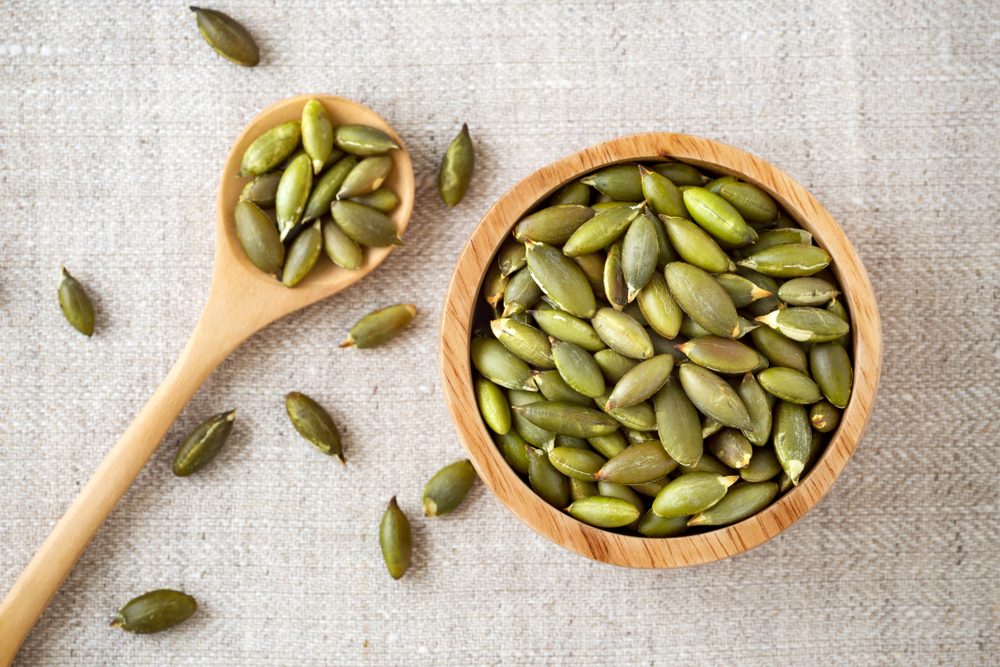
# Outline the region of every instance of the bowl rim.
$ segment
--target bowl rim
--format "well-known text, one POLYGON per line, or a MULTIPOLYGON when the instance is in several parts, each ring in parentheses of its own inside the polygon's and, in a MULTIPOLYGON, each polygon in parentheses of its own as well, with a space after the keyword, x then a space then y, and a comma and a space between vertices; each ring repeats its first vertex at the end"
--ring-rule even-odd
POLYGON ((701 564, 737 555, 769 540, 796 522, 826 494, 855 450, 872 410, 881 370, 882 345, 881 326, 874 291, 859 256, 834 218, 805 188, 773 164, 733 146, 693 135, 655 132, 618 137, 583 149, 534 171, 503 195, 485 214, 472 233, 459 258, 448 289, 442 315, 440 356, 446 401, 464 447, 484 484, 523 522, 548 539, 587 558, 621 566, 641 568, 667 568, 701 564), (738 523, 702 533, 668 538, 650 538, 616 533, 586 525, 542 500, 503 458, 479 414, 474 394, 470 347, 475 304, 489 263, 521 216, 569 181, 598 168, 621 162, 673 160, 705 168, 717 173, 735 175, 766 190, 834 258, 831 267, 844 291, 842 296, 852 317, 854 391, 838 425, 823 454, 800 483, 761 512, 738 523))

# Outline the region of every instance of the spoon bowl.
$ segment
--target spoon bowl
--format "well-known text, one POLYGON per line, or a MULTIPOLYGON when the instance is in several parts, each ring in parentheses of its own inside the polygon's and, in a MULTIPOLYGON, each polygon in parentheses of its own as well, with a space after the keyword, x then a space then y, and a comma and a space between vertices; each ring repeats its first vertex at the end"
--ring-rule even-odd
POLYGON ((243 252, 235 233, 233 211, 246 180, 238 175, 243 154, 252 141, 275 125, 300 117, 307 100, 318 98, 325 106, 333 125, 366 124, 387 132, 401 148, 390 153, 394 166, 384 185, 395 191, 401 202, 390 216, 402 236, 412 212, 415 191, 412 163, 399 136, 378 114, 357 102, 330 95, 301 95, 277 102, 259 113, 236 139, 223 168, 218 195, 214 268, 206 305, 185 348, 163 382, 110 451, 26 567, 0 606, 0 665, 9 665, 33 626, 107 516, 137 476, 175 420, 207 377, 228 354, 254 333, 279 318, 328 297, 348 287, 373 271, 395 247, 366 249, 364 264, 357 270, 342 269, 323 259, 298 286, 290 289, 255 267, 243 252))

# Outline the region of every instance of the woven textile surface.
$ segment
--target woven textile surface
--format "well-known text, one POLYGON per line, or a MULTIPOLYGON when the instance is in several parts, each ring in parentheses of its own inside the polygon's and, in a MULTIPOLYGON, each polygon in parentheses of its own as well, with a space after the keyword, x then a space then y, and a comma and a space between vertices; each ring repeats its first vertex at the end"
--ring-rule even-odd
POLYGON ((382 114, 407 141, 417 176, 417 201, 404 246, 355 288, 272 325, 241 346, 206 382, 78 564, 20 652, 20 665, 670 665, 986 665, 1000 654, 1000 551, 997 487, 1000 273, 997 190, 1000 167, 1000 3, 933 1, 730 2, 387 0, 220 1, 215 6, 242 21, 259 41, 263 61, 253 70, 225 62, 201 40, 185 3, 72 0, 5 1, 0 8, 0 593, 6 592, 70 501, 170 368, 199 315, 211 274, 216 181, 232 139, 263 106, 296 93, 327 92, 359 100, 382 114), (598 141, 645 130, 688 132, 730 143, 774 162, 813 192, 842 225, 865 263, 879 299, 885 342, 883 377, 873 418, 853 459, 824 501, 785 533, 744 555, 698 568, 638 572, 590 562, 541 538, 515 518, 480 484, 456 514, 433 522, 419 518, 420 489, 434 470, 464 455, 444 403, 438 365, 438 326, 448 279, 469 234, 493 201, 537 167, 598 141), (202 608, 187 624, 158 636, 131 636, 106 626, 117 607, 139 593, 164 586, 195 594, 202 608), (234 407, 239 411, 234 434, 220 459, 194 477, 178 480, 169 471, 177 440, 204 417, 234 407), (346 468, 310 448, 290 428, 281 399, 290 389, 306 392, 330 408, 346 434, 346 468), (348 326, 376 306, 413 302, 421 312, 407 334, 377 351, 339 350, 348 326), (469 123, 477 148, 477 172, 465 201, 448 211, 435 193, 439 156, 463 122, 469 123), (415 567, 398 583, 386 575, 375 534, 385 503, 394 493, 415 523, 415 567), (54 297, 63 263, 90 289, 98 312, 98 333, 88 341, 65 324, 54 297))

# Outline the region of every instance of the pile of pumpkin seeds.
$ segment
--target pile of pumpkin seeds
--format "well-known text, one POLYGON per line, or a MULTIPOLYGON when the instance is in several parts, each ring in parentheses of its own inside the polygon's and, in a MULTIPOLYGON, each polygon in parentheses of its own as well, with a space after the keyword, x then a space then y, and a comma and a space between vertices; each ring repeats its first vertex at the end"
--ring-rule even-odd
POLYGON ((319 262, 323 253, 337 266, 352 270, 360 268, 364 260, 363 247, 383 247, 401 244, 397 228, 388 215, 400 204, 397 194, 383 185, 394 164, 390 152, 400 148, 383 130, 365 125, 343 125, 334 127, 321 100, 312 99, 304 106, 301 119, 289 121, 272 128, 254 140, 243 155, 240 176, 253 177, 244 187, 234 212, 236 235, 247 257, 260 270, 278 276, 284 285, 292 287, 300 283, 319 262))
POLYGON ((731 524, 756 514, 804 478, 850 399, 852 380, 848 316, 826 251, 814 244, 810 233, 796 225, 763 189, 728 175, 712 179, 684 162, 611 165, 566 185, 518 222, 485 276, 471 349, 477 405, 503 456, 546 502, 591 525, 654 537, 676 536, 695 528, 731 524))

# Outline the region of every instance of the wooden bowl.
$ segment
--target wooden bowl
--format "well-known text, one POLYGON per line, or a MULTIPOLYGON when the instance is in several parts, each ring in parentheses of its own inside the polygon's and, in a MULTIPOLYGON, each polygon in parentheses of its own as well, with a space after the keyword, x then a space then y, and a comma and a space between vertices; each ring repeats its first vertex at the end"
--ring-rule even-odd
POLYGON ((881 327, 874 292, 862 263, 844 233, 826 209, 807 190, 775 166, 747 152, 710 140, 683 134, 651 133, 623 137, 584 149, 536 171, 516 185, 491 208, 474 231, 457 264, 446 299, 441 332, 442 371, 448 405, 464 446, 483 481, 515 515, 543 536, 579 554, 598 561, 636 568, 666 568, 694 565, 726 558, 750 549, 777 535, 801 517, 824 496, 844 467, 858 443, 872 409, 881 368, 881 327), (832 256, 832 269, 841 285, 852 318, 854 389, 838 428, 802 482, 757 515, 735 524, 696 534, 671 538, 647 538, 616 533, 589 526, 547 504, 507 465, 480 416, 474 396, 470 355, 470 336, 475 306, 488 265, 518 219, 551 193, 586 172, 623 161, 654 161, 666 157, 722 174, 735 175, 768 191, 832 256))

